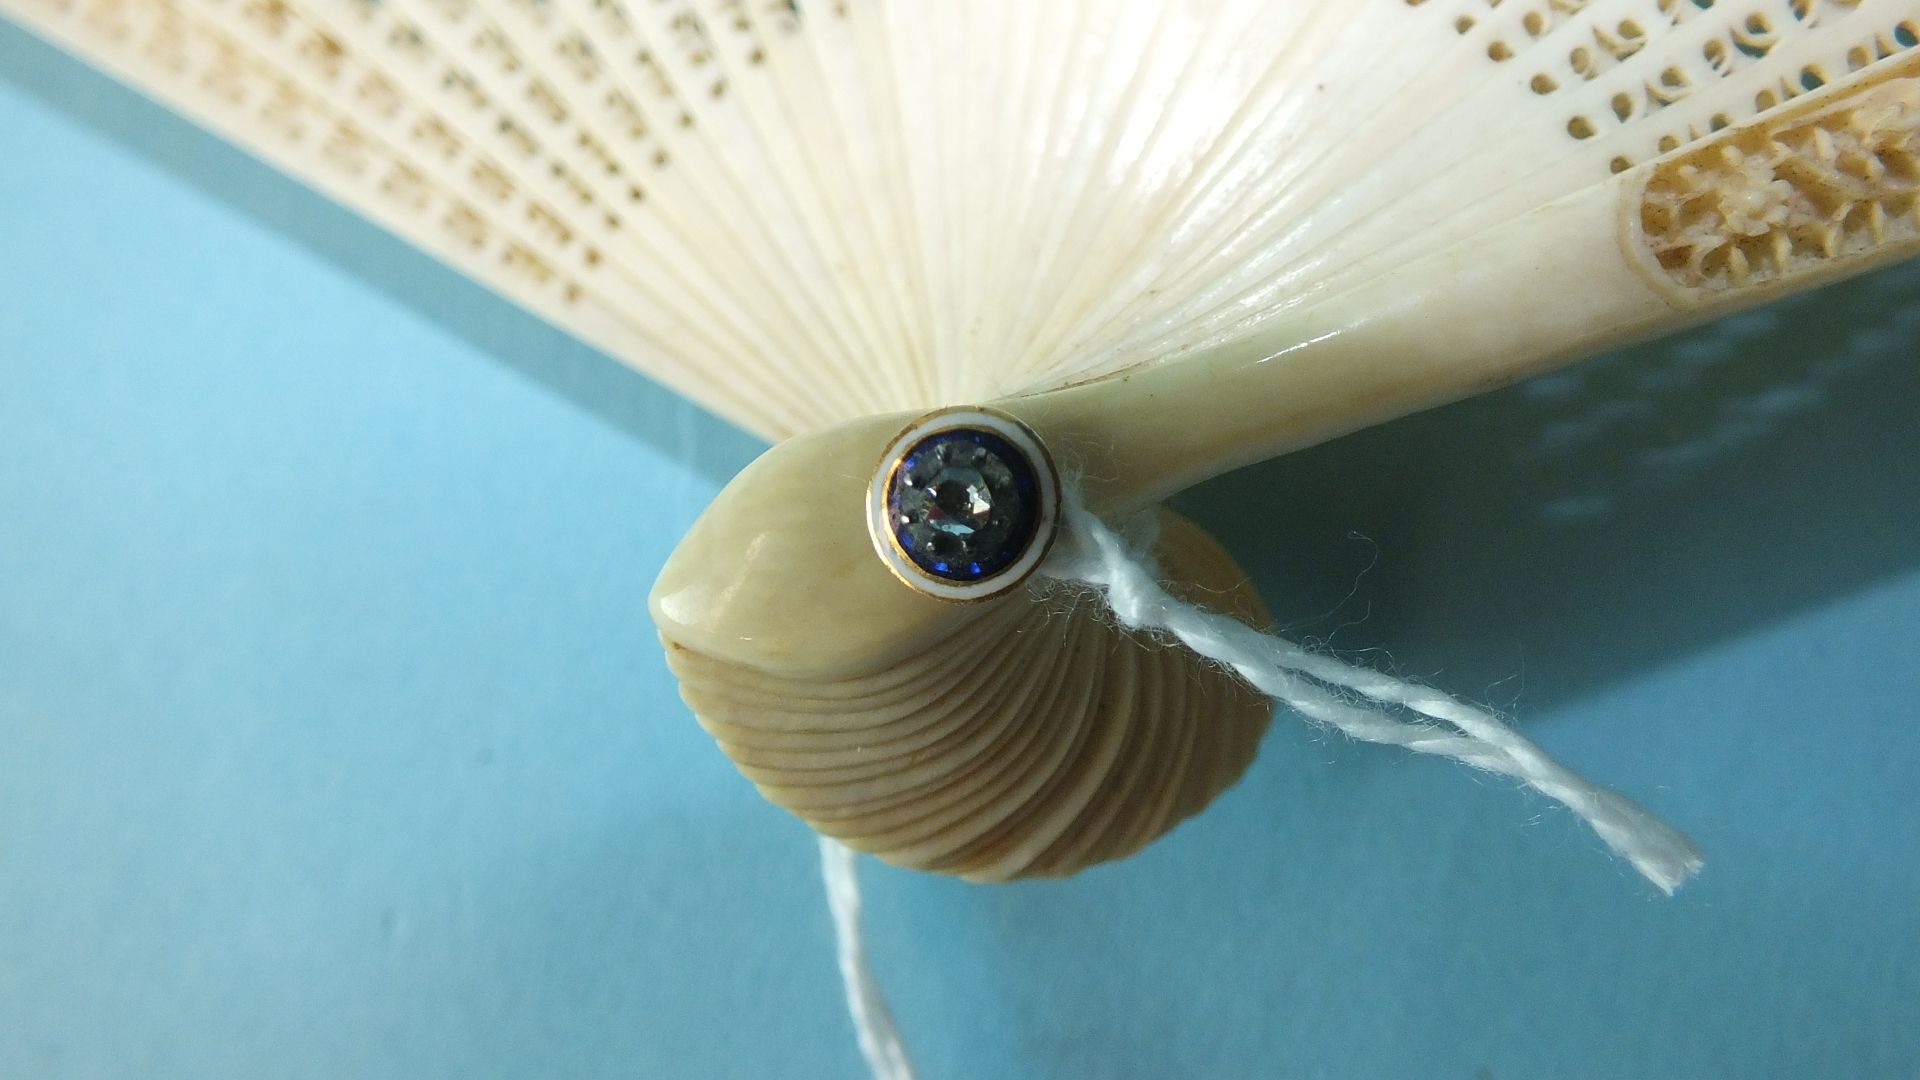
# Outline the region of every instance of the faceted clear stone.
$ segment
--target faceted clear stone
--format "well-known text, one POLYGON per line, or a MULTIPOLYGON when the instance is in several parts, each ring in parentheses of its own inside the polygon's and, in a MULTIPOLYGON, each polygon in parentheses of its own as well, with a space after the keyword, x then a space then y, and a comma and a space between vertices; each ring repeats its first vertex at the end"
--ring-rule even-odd
POLYGON ((1007 544, 1023 510, 1016 480, 1006 462, 985 448, 964 438, 953 438, 916 452, 898 478, 894 504, 896 520, 911 551, 919 557, 959 569, 990 560, 1007 544))

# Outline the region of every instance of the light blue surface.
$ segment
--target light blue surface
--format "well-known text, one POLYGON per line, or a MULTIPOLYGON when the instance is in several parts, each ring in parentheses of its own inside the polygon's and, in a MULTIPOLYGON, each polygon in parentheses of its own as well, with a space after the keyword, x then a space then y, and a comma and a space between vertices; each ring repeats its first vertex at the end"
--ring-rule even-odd
MULTIPOLYGON (((643 608, 651 576, 749 441, 0 23, 0 781, 0 1078, 859 1077, 807 832, 752 793, 680 705, 643 608)), ((1242 786, 1143 856, 1066 882, 983 888, 866 865, 874 959, 927 1078, 1900 1078, 1920 1073, 1920 663, 1920 428, 1914 427, 1912 277, 1894 274, 1848 293, 1589 366, 1566 378, 1431 415, 1208 486, 1183 504, 1238 552, 1301 631, 1517 709, 1529 732, 1569 763, 1640 798, 1702 841, 1710 866, 1673 901, 1659 897, 1563 812, 1457 767, 1329 740, 1283 719, 1242 786), (1747 369, 1725 353, 1778 352, 1747 369)))

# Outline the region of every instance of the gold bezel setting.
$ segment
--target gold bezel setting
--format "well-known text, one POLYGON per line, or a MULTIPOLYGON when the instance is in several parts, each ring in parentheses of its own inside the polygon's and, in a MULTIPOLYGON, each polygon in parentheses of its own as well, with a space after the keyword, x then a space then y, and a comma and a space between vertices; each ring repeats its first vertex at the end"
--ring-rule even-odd
POLYGON ((1060 488, 1057 470, 1043 443, 1031 429, 1012 416, 985 407, 962 407, 933 412, 916 420, 890 442, 868 487, 867 522, 872 544, 886 566, 898 579, 921 594, 952 602, 980 601, 1002 595, 1025 581, 1046 557, 1059 525, 1060 488), (1002 565, 970 581, 940 576, 923 567, 902 542, 891 517, 891 497, 900 471, 914 450, 937 437, 957 433, 978 433, 1018 454, 1032 479, 1035 519, 1022 548, 1002 565))

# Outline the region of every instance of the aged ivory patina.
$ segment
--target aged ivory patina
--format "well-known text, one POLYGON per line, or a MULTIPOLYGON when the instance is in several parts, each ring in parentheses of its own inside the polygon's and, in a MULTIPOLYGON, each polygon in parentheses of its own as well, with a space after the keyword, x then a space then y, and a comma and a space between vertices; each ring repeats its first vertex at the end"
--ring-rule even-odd
MULTIPOLYGON (((1041 574, 931 596, 887 544, 951 545, 967 529, 1002 529, 1009 472, 949 455, 931 463, 906 525, 872 520, 890 445, 930 411, 981 406, 1031 432, 1091 510, 1119 523, 1201 478, 1906 256, 1917 249, 1915 131, 1920 122, 1920 0, 975 0, 957 5, 888 0, 0 0, 0 8, 744 428, 780 443, 724 491, 660 576, 651 609, 689 703, 749 779, 823 832, 897 863, 990 880, 1065 873, 1137 850, 1233 783, 1252 756, 1271 706, 1231 673, 1161 636, 1123 630, 1090 591, 1041 574)), ((1193 526, 1161 514, 1157 567, 1191 601, 1260 625, 1262 607, 1230 560, 1193 526)))

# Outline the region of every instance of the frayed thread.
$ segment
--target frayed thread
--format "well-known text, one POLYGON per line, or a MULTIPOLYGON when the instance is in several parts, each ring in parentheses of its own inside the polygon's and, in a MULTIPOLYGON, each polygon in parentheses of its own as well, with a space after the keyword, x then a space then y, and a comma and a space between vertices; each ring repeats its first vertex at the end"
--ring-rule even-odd
MULTIPOLYGON (((1589 823, 1608 845, 1668 895, 1703 866, 1700 851, 1688 838, 1629 799, 1597 785, 1562 766, 1491 713, 1429 688, 1309 652, 1294 643, 1176 599, 1157 581, 1157 570, 1146 554, 1157 534, 1150 519, 1131 522, 1124 538, 1084 507, 1073 484, 1064 493, 1061 535, 1040 572, 1047 577, 1096 589, 1119 624, 1135 631, 1168 635, 1200 655, 1232 669, 1256 688, 1310 720, 1361 740, 1447 757, 1518 780, 1565 805, 1589 823), (1386 710, 1406 710, 1424 719, 1408 722, 1386 710)), ((856 854, 832 838, 819 838, 823 872, 836 934, 839 966, 858 1042, 875 1080, 914 1080, 915 1075, 903 1042, 865 957, 856 854)))
POLYGON ((1510 776, 1562 803, 1588 823, 1611 848, 1668 895, 1702 868, 1702 854, 1690 839, 1626 797, 1588 781, 1556 761, 1493 714, 1433 689, 1308 651, 1298 645, 1175 598, 1162 585, 1140 549, 1085 508, 1073 484, 1063 494, 1061 532, 1040 574, 1098 589, 1118 623, 1136 631, 1167 633, 1192 651, 1232 669, 1254 687, 1313 722, 1336 729, 1355 739, 1453 758, 1487 771, 1510 776), (1403 710, 1421 719, 1404 721, 1388 710, 1403 710))

